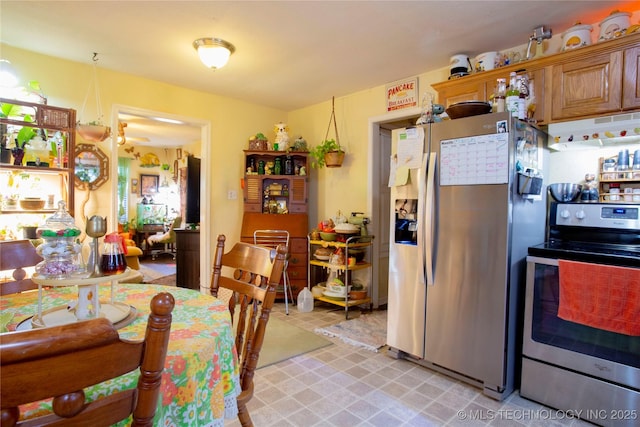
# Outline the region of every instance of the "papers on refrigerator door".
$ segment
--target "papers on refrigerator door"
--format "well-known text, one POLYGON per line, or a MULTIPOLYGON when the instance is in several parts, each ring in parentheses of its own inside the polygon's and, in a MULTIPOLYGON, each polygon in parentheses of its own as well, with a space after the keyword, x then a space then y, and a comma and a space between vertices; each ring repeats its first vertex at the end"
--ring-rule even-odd
POLYGON ((409 128, 398 134, 397 149, 396 155, 398 160, 397 167, 405 167, 409 169, 415 169, 420 167, 422 162, 422 155, 424 151, 424 127, 417 127, 415 128, 409 128))
POLYGON ((390 157, 390 171, 388 185, 389 187, 406 185, 409 179, 410 169, 416 169, 421 167, 424 148, 424 128, 419 127, 415 128, 409 128, 398 133, 396 144, 396 153, 390 157))
POLYGON ((440 186, 463 185, 500 184, 508 183, 508 159, 508 133, 499 133, 446 140, 440 141, 440 186))

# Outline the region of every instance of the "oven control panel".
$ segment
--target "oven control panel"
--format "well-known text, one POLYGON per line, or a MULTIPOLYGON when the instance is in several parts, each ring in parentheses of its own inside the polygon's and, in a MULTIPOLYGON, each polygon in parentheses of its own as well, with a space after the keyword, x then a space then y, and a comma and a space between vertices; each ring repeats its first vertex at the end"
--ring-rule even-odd
POLYGON ((568 203, 558 203, 555 218, 555 225, 560 225, 627 229, 640 229, 640 205, 627 205, 605 204, 596 203, 592 204, 568 203))

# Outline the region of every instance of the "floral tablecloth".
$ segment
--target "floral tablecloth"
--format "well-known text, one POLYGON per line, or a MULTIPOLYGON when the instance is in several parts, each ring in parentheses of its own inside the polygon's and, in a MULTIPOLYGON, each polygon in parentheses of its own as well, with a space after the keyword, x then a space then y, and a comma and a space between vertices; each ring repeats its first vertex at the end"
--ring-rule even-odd
MULTIPOLYGON (((239 383, 237 356, 229 313, 225 303, 211 296, 201 294, 193 290, 158 285, 140 284, 115 284, 113 300, 131 305, 137 310, 136 320, 119 330, 120 336, 126 339, 143 339, 149 312, 149 304, 153 296, 160 292, 169 292, 174 296, 176 303, 174 310, 168 351, 161 386, 161 397, 154 422, 155 426, 223 426, 225 418, 235 418, 237 414, 236 398, 241 390, 239 383)), ((37 291, 0 297, 1 328, 12 331, 24 320, 37 313, 37 291)), ((77 298, 77 287, 72 286, 43 290, 43 310, 67 304, 77 298)), ((88 399, 93 399, 114 389, 135 387, 138 376, 138 370, 86 390, 88 399)), ((47 408, 49 402, 26 406, 22 408, 25 418, 47 408)), ((111 286, 100 286, 100 300, 110 300, 111 286)))

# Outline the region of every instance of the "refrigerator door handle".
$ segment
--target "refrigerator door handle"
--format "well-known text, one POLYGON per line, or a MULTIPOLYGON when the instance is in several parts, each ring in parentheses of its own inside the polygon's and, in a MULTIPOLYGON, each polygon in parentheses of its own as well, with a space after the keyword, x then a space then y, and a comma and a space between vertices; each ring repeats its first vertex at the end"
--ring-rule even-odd
POLYGON ((424 209, 425 205, 426 189, 426 178, 428 173, 427 168, 429 153, 424 153, 422 159, 418 180, 418 199, 416 229, 417 236, 418 262, 417 268, 419 284, 423 285, 425 282, 425 255, 426 251, 424 230, 426 225, 426 214, 424 209))
POLYGON ((434 244, 434 235, 435 223, 437 220, 435 212, 435 184, 436 152, 431 152, 429 158, 426 180, 426 192, 424 212, 423 216, 424 220, 424 235, 425 242, 424 243, 424 258, 426 278, 427 285, 434 286, 433 258, 434 244))

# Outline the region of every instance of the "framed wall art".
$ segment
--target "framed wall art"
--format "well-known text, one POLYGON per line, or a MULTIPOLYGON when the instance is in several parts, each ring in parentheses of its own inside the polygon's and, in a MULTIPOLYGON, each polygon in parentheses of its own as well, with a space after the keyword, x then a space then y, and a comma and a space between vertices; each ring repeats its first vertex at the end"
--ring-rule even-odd
POLYGON ((140 174, 140 194, 143 196, 149 195, 153 195, 158 193, 159 181, 159 175, 152 175, 140 174))

